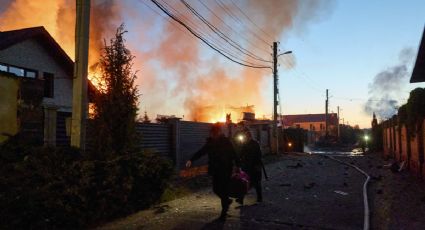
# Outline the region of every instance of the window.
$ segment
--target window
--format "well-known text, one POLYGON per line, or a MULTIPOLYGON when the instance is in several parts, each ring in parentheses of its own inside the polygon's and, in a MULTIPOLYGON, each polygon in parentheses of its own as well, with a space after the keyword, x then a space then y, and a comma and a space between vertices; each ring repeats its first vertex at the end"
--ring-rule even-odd
POLYGON ((26 70, 25 72, 25 76, 31 78, 36 78, 37 76, 37 75, 36 71, 26 70))
POLYGON ((8 69, 6 65, 0 64, 0 71, 8 72, 8 69))
POLYGON ((54 78, 53 74, 49 73, 44 73, 44 97, 53 98, 54 96, 54 78))
POLYGON ((37 78, 37 71, 29 69, 13 66, 6 64, 0 63, 0 71, 8 72, 17 75, 15 76, 24 77, 33 78, 37 78))
POLYGON ((14 67, 10 66, 9 68, 9 72, 14 74, 18 76, 22 76, 20 77, 24 76, 25 71, 24 70, 24 69, 16 67, 14 67))

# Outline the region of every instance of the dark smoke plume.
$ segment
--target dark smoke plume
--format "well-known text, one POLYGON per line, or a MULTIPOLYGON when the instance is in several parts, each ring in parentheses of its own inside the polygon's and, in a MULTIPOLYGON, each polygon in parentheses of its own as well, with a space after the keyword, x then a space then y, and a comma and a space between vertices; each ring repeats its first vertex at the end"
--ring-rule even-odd
POLYGON ((392 116, 397 113, 397 110, 400 105, 397 99, 401 97, 401 93, 408 82, 408 77, 410 74, 408 70, 408 65, 413 59, 415 55, 412 48, 405 48, 400 51, 399 58, 400 63, 397 65, 389 68, 377 74, 371 84, 369 84, 369 98, 364 107, 366 113, 371 114, 375 112, 379 118, 384 119, 388 118, 392 116))

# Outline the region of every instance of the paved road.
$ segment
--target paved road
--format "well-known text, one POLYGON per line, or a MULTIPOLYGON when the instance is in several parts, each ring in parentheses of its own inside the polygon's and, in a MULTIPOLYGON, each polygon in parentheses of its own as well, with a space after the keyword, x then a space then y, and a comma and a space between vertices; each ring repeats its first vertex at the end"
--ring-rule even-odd
MULTIPOLYGON (((267 170, 271 180, 263 182, 264 196, 264 203, 255 203, 255 191, 251 190, 248 195, 244 206, 240 207, 234 202, 231 206, 228 219, 224 223, 214 221, 220 213, 219 201, 209 188, 192 195, 160 205, 148 210, 143 211, 101 227, 101 229, 362 229, 364 213, 362 190, 365 177, 354 169, 322 156, 306 154, 298 155, 284 155, 276 162, 268 165, 267 170)), ((372 229, 420 229, 425 223, 420 216, 425 214, 424 205, 414 208, 418 213, 412 216, 404 214, 401 219, 397 208, 414 206, 422 202, 416 198, 412 198, 406 203, 404 198, 393 189, 389 189, 401 175, 393 175, 381 166, 385 163, 374 157, 353 156, 349 157, 337 157, 347 162, 352 163, 371 171, 373 178, 369 191, 371 195, 372 221, 372 229)), ((417 198, 419 191, 425 191, 419 184, 415 193, 417 198)), ((418 184, 417 181, 409 181, 410 184, 418 184)))

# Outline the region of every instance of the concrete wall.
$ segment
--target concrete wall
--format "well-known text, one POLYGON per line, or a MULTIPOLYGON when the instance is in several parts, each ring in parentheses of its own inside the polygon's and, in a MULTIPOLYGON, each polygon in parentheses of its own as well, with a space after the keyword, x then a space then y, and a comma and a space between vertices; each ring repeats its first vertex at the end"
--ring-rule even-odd
POLYGON ((38 71, 38 76, 41 80, 44 72, 51 73, 54 75, 54 98, 44 98, 43 103, 50 106, 54 105, 58 107, 58 111, 71 112, 72 100, 72 77, 67 75, 61 66, 49 54, 39 43, 33 40, 27 40, 0 51, 0 62, 3 63, 19 67, 31 69, 38 71))
POLYGON ((18 121, 17 116, 18 102, 18 98, 19 82, 17 78, 11 77, 4 73, 0 72, 0 143, 8 139, 8 136, 15 135, 18 131, 18 121))

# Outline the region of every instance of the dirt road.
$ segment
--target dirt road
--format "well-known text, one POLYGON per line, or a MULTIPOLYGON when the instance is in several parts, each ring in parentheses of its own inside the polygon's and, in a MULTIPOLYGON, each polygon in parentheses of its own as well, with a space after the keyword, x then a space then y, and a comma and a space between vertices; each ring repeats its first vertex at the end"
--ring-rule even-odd
MULTIPOLYGON (((362 187, 366 177, 352 168, 328 158, 313 154, 291 154, 280 157, 277 161, 266 166, 270 179, 263 182, 264 199, 262 203, 255 202, 255 190, 251 190, 246 198, 245 205, 241 207, 234 201, 229 211, 229 216, 225 222, 219 222, 215 221, 220 212, 219 200, 208 188, 196 193, 152 208, 113 222, 101 227, 100 229, 363 229, 364 211, 362 187)), ((369 173, 372 177, 368 190, 371 213, 371 229, 422 229, 425 224, 425 188, 424 184, 406 172, 394 174, 382 166, 389 162, 384 162, 377 155, 357 156, 348 156, 338 153, 332 153, 338 159, 357 165, 369 173), (416 213, 405 212, 409 209, 414 209, 416 213)))

